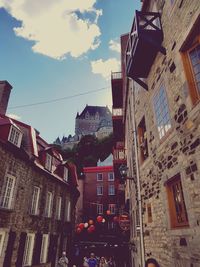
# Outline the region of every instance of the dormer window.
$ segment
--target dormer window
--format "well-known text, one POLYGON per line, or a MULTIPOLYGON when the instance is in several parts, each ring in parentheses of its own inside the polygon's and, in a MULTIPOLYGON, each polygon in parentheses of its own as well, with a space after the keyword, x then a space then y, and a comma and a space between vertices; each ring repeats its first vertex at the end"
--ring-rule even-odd
POLYGON ((9 134, 8 138, 8 142, 9 141, 13 144, 18 147, 20 147, 22 138, 22 134, 20 130, 14 126, 12 125, 11 125, 9 134))
POLYGON ((67 183, 68 181, 68 168, 64 167, 64 179, 67 183))
POLYGON ((85 115, 85 119, 89 119, 90 116, 88 110, 85 115))
POLYGON ((46 156, 45 168, 49 171, 53 170, 52 169, 52 156, 51 155, 47 153, 46 156))

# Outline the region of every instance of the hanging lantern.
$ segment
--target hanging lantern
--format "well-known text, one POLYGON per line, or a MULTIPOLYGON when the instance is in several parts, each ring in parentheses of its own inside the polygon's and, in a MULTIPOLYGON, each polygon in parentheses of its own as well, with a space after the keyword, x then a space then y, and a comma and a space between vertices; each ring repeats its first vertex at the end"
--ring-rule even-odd
POLYGON ((104 217, 102 220, 102 223, 106 223, 104 222, 106 221, 104 217))
POLYGON ((84 224, 84 228, 88 228, 89 224, 87 222, 85 223, 84 224))
POLYGON ((94 223, 93 220, 90 219, 88 223, 90 224, 88 225, 92 225, 94 223))
POLYGON ((100 223, 102 222, 103 218, 102 216, 98 216, 97 218, 97 222, 100 223))
POLYGON ((119 218, 116 216, 114 216, 113 219, 114 222, 118 222, 119 218))
POLYGON ((89 227, 92 232, 94 232, 95 231, 95 227, 96 226, 92 225, 89 227))
POLYGON ((76 233, 79 234, 81 233, 82 229, 78 227, 76 230, 76 233))
POLYGON ((89 234, 93 233, 95 229, 94 225, 91 225, 87 230, 89 234))
POLYGON ((108 209, 106 212, 107 215, 110 215, 111 213, 110 209, 109 211, 108 209))
POLYGON ((84 223, 80 223, 78 226, 78 229, 79 227, 82 231, 84 227, 84 223))

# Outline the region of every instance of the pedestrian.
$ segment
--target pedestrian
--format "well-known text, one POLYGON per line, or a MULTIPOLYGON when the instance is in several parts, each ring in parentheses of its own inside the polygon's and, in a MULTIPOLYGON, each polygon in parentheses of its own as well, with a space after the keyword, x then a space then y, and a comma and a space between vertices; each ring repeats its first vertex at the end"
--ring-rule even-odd
POLYGON ((64 251, 63 250, 61 258, 58 260, 58 267, 68 267, 69 261, 67 257, 66 256, 66 252, 64 251))
POLYGON ((108 261, 108 267, 116 267, 116 265, 112 257, 110 257, 108 261))
POLYGON ((102 257, 101 256, 100 261, 99 267, 108 267, 108 264, 105 258, 106 257, 102 257))
POLYGON ((83 260, 83 267, 89 267, 88 261, 87 257, 84 257, 83 260))
POLYGON ((90 259, 89 257, 88 262, 89 267, 97 267, 97 258, 96 260, 95 255, 96 254, 92 253, 90 255, 90 259))
POLYGON ((146 261, 145 266, 146 267, 160 267, 160 266, 156 260, 152 258, 150 258, 146 261))

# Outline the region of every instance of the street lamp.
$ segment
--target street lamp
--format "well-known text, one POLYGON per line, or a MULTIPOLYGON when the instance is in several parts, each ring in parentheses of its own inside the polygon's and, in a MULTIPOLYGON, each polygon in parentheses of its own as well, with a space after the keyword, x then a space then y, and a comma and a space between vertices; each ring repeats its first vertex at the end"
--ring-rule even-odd
POLYGON ((128 171, 128 167, 126 165, 122 164, 121 166, 120 164, 119 170, 122 182, 125 182, 127 180, 134 180, 132 181, 136 184, 135 178, 133 177, 128 177, 127 175, 128 171))

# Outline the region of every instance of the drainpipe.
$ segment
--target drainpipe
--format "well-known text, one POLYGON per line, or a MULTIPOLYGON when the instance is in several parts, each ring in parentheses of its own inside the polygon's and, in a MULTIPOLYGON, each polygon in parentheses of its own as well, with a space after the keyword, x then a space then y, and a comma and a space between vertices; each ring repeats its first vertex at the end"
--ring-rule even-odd
POLYGON ((140 183, 140 173, 139 169, 138 152, 137 133, 136 123, 135 118, 135 100, 134 83, 132 78, 131 80, 132 97, 133 105, 133 117, 132 115, 133 130, 134 146, 136 169, 136 175, 138 194, 137 196, 138 200, 139 217, 140 229, 140 245, 141 261, 141 265, 142 267, 145 266, 145 251, 144 242, 143 227, 142 208, 141 188, 140 183))

